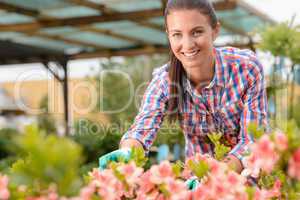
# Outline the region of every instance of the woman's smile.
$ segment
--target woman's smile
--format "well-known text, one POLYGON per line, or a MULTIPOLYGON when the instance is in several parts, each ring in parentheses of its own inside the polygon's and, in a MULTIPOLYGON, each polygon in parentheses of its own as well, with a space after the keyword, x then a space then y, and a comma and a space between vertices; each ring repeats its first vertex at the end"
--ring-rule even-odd
POLYGON ((183 52, 182 53, 186 58, 191 59, 195 58, 197 56, 200 51, 201 50, 193 50, 195 51, 183 52))

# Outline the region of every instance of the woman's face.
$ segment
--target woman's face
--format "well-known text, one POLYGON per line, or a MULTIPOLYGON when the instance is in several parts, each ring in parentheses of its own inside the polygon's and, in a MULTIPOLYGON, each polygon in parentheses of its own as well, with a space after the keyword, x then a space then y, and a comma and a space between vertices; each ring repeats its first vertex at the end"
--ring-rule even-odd
POLYGON ((171 10, 167 18, 167 32, 169 41, 173 52, 176 57, 180 60, 183 65, 184 69, 187 71, 192 68, 204 66, 211 61, 213 53, 213 43, 217 36, 219 31, 219 23, 215 29, 212 28, 208 16, 201 14, 197 9, 191 10, 183 9, 181 10, 171 10))

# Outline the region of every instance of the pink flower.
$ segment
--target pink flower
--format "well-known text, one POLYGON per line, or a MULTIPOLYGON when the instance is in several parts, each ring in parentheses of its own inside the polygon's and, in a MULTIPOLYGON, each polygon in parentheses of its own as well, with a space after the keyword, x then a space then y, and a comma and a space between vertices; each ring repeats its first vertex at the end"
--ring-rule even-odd
POLYGON ((286 134, 283 133, 279 131, 276 131, 274 136, 276 148, 280 151, 283 151, 287 149, 288 147, 288 139, 286 135, 286 134))
POLYGON ((273 156, 274 154, 274 144, 270 139, 269 135, 265 135, 263 136, 262 136, 260 140, 256 143, 256 152, 258 153, 262 153, 264 157, 273 156))
POLYGON ((188 199, 188 198, 190 195, 189 191, 188 191, 184 182, 180 180, 173 179, 169 179, 166 184, 166 189, 171 192, 170 200, 179 200, 188 199))
POLYGON ((91 185, 87 186, 81 189, 80 194, 81 199, 84 200, 90 200, 92 196, 95 192, 95 187, 92 186, 94 185, 91 185))
POLYGON ((117 168, 119 172, 123 174, 125 176, 126 180, 127 183, 131 186, 135 186, 137 183, 144 170, 142 168, 135 166, 137 165, 133 162, 129 162, 131 163, 121 165, 117 168))
POLYGON ((300 148, 298 148, 293 154, 289 161, 288 171, 288 175, 300 181, 300 148))
POLYGON ((254 200, 269 200, 275 198, 280 198, 281 194, 280 190, 281 188, 281 182, 278 180, 276 180, 274 184, 272 189, 269 190, 256 188, 256 190, 254 196, 254 200))
POLYGON ((151 177, 150 178, 151 182, 155 184, 160 184, 164 183, 170 178, 174 178, 174 175, 172 170, 172 166, 169 161, 164 161, 158 165, 155 165, 150 168, 151 177))
POLYGON ((277 179, 274 184, 272 189, 268 191, 268 195, 267 193, 268 198, 270 198, 279 197, 281 194, 281 190, 280 192, 281 187, 281 183, 280 180, 277 179))
POLYGON ((114 200, 119 199, 124 195, 125 189, 122 184, 115 176, 112 170, 110 169, 106 169, 102 171, 97 170, 99 169, 95 169, 89 174, 91 175, 93 179, 90 184, 91 185, 89 186, 96 187, 96 190, 97 194, 101 197, 105 197, 105 199, 110 200, 114 200))
POLYGON ((235 173, 237 172, 231 171, 226 175, 226 183, 230 184, 227 186, 230 187, 234 187, 238 186, 237 187, 245 184, 246 182, 246 178, 245 178, 239 174, 235 173))
POLYGON ((201 200, 205 200, 210 198, 210 191, 208 187, 206 185, 200 184, 192 194, 193 199, 201 200))
POLYGON ((10 195, 9 191, 7 187, 8 187, 8 182, 9 180, 7 176, 5 175, 2 176, 0 173, 0 199, 3 200, 1 199, 5 200, 9 199, 10 195))
POLYGON ((141 192, 145 194, 154 189, 155 185, 152 181, 151 183, 150 177, 151 179, 151 175, 150 171, 145 172, 140 178, 139 183, 140 188, 139 189, 141 192))
POLYGON ((263 135, 257 142, 250 145, 251 153, 250 155, 244 158, 243 163, 247 171, 254 177, 258 177, 261 170, 270 173, 279 159, 280 158, 278 154, 275 150, 275 145, 271 140, 269 135, 263 135))

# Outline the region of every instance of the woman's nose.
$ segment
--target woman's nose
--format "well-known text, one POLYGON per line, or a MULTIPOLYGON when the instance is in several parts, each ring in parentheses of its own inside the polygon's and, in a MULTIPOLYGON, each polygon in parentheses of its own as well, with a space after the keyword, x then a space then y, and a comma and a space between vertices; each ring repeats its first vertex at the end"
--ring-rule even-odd
POLYGON ((183 51, 184 50, 190 50, 194 48, 196 43, 195 44, 195 40, 191 37, 187 36, 185 37, 183 37, 182 44, 183 51))

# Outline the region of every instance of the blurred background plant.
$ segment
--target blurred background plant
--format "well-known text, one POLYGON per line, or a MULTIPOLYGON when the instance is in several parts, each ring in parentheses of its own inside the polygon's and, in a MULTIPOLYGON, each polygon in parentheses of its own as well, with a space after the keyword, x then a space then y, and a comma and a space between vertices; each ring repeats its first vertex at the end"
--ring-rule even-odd
POLYGON ((14 129, 9 128, 5 128, 0 130, 0 172, 4 172, 4 173, 8 172, 9 168, 13 162, 17 160, 17 154, 19 150, 18 146, 14 143, 13 139, 18 133, 18 131, 14 129))
POLYGON ((51 114, 49 112, 49 108, 48 104, 49 100, 48 95, 47 95, 43 97, 40 103, 40 104, 39 108, 44 111, 43 112, 42 114, 38 115, 37 121, 39 129, 45 130, 44 131, 48 134, 56 134, 57 132, 55 121, 55 120, 51 114))
POLYGON ((24 191, 18 192, 19 186, 24 186, 27 196, 36 196, 41 195, 45 192, 52 190, 56 191, 59 195, 68 196, 76 195, 82 185, 82 179, 79 172, 79 169, 82 163, 82 149, 77 143, 67 138, 54 135, 46 135, 44 131, 40 131, 37 126, 30 126, 26 128, 25 133, 17 136, 14 140, 15 144, 19 147, 18 153, 19 157, 17 161, 13 163, 12 167, 10 169, 8 174, 10 178, 10 187, 13 192, 12 200, 13 199, 24 193, 24 191))
POLYGON ((283 108, 288 111, 287 116, 289 120, 298 116, 294 113, 295 99, 296 69, 296 65, 300 64, 300 26, 293 26, 293 18, 290 22, 280 23, 279 24, 266 27, 259 32, 261 39, 260 43, 258 44, 258 48, 264 51, 270 52, 275 58, 272 70, 271 79, 270 83, 267 88, 268 97, 274 101, 275 109, 273 118, 276 126, 276 113, 282 112, 278 108, 277 99, 282 97, 276 95, 277 91, 284 88, 288 88, 288 103, 287 108, 283 108), (287 58, 291 63, 286 71, 286 80, 284 80, 282 70, 287 58))

